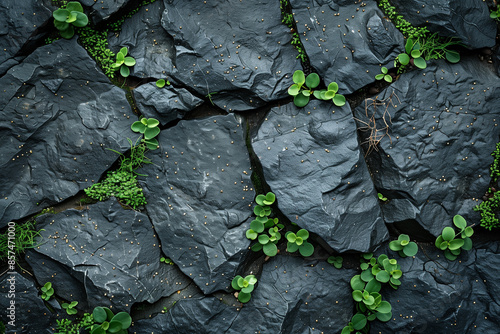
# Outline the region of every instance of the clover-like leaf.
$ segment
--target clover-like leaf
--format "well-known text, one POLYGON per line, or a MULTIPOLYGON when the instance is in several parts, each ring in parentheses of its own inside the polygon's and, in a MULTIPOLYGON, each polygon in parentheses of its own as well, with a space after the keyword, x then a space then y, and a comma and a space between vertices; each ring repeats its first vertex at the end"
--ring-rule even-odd
POLYGON ((251 294, 249 293, 240 292, 238 295, 238 300, 242 303, 247 303, 251 298, 251 294))
POLYGON ((162 88, 164 87, 166 83, 165 79, 160 79, 156 81, 156 85, 158 88, 162 88))
POLYGON ((403 65, 407 65, 409 63, 410 59, 410 57, 405 53, 401 53, 403 54, 400 54, 397 58, 399 62, 403 65))
POLYGON ((268 243, 263 246, 263 250, 266 255, 271 257, 276 255, 277 253, 277 246, 273 243, 268 243))
POLYGON ((309 236, 309 232, 308 231, 304 229, 300 229, 297 233, 296 235, 304 240, 307 240, 309 236))
POLYGON ((462 247, 463 250, 467 251, 471 249, 472 249, 472 240, 468 237, 467 237, 463 239, 464 243, 462 247))
POLYGON ((454 239, 449 242, 449 249, 452 250, 456 250, 460 248, 464 245, 464 240, 462 239, 454 239))
POLYGON ((145 139, 144 141, 146 145, 149 150, 153 150, 157 149, 159 144, 157 140, 158 139, 152 138, 154 139, 145 139))
POLYGON ((425 69, 427 66, 425 59, 421 58, 415 58, 414 61, 415 66, 421 69, 425 69))
POLYGON ((77 27, 85 27, 88 23, 88 18, 84 13, 78 12, 71 12, 73 13, 77 14, 76 15, 74 22, 72 22, 73 25, 77 27))
POLYGON ((251 240, 255 240, 258 236, 258 233, 256 232, 252 229, 248 229, 246 232, 246 237, 251 240))
POLYGON ((121 66, 120 69, 120 74, 124 77, 126 78, 127 77, 130 75, 130 69, 126 66, 121 66))
POLYGON ((449 227, 445 227, 442 232, 442 237, 444 241, 451 241, 455 236, 455 232, 453 228, 449 227))
POLYGON ((293 84, 289 87, 288 92, 288 94, 294 96, 298 95, 300 91, 300 89, 298 85, 299 84, 293 84))
POLYGON ((460 55, 458 52, 450 50, 451 51, 446 51, 445 56, 446 60, 450 62, 451 63, 458 63, 460 60, 460 55))
POLYGON ((334 98, 333 96, 333 101, 335 105, 340 107, 345 105, 346 104, 346 100, 344 96, 340 94, 335 94, 334 98))
POLYGON ((398 240, 394 240, 389 243, 389 248, 394 251, 399 251, 403 249, 403 245, 402 247, 401 244, 398 240))
POLYGON ((148 126, 144 132, 144 138, 147 140, 151 139, 155 137, 160 133, 160 129, 157 127, 149 128, 148 126))
POLYGON ((337 93, 339 89, 339 87, 337 83, 335 82, 331 82, 328 86, 328 91, 334 91, 332 92, 337 93))
POLYGON ((129 66, 134 66, 136 64, 136 60, 132 57, 125 57, 124 59, 124 63, 125 65, 131 67, 129 66))
POLYGON ((276 197, 274 193, 270 192, 269 192, 265 195, 265 199, 263 201, 264 204, 267 205, 272 205, 275 201, 276 197))
POLYGON ((418 251, 418 247, 416 243, 414 242, 410 242, 408 245, 403 248, 403 253, 407 256, 411 256, 409 257, 416 255, 418 251))
POLYGON ((55 20, 62 22, 65 22, 69 15, 70 15, 70 11, 66 9, 58 9, 52 13, 55 20))
POLYGON ((299 107, 303 107, 307 105, 309 101, 310 98, 301 94, 299 94, 295 96, 293 101, 296 106, 299 107))
POLYGON ((297 237, 295 233, 288 231, 285 235, 286 239, 291 243, 294 243, 296 241, 296 237, 297 237))
POLYGON ((298 70, 294 72, 293 77, 293 82, 297 84, 299 88, 305 83, 305 76, 303 72, 304 71, 298 70))
POLYGON ((291 253, 295 252, 299 249, 299 245, 298 245, 294 242, 288 242, 287 245, 287 251, 291 253))
POLYGON ((302 256, 305 257, 311 256, 314 252, 314 246, 308 242, 305 242, 299 247, 299 251, 302 256))
POLYGON ((153 118, 150 118, 146 120, 147 124, 148 129, 149 128, 153 128, 158 126, 159 125, 159 121, 157 119, 153 118))
POLYGON ((387 271, 383 270, 381 270, 376 274, 376 278, 379 282, 386 283, 390 280, 390 275, 387 271))
POLYGON ((363 295, 361 291, 359 290, 355 290, 352 292, 352 296, 354 300, 354 301, 359 302, 361 302, 363 299, 363 295))
POLYGON ((261 220, 254 219, 250 224, 250 229, 256 232, 257 233, 262 233, 264 230, 264 225, 261 220))
POLYGON ((464 230, 467 226, 466 220, 460 215, 455 215, 453 218, 453 222, 455 226, 461 230, 464 230))
POLYGON ((264 245, 268 244, 270 239, 269 236, 265 234, 262 234, 258 236, 258 240, 260 244, 264 245))
POLYGON ((68 25, 67 29, 65 30, 61 30, 59 31, 62 38, 63 37, 65 39, 71 39, 74 35, 74 29, 72 25, 68 25))
POLYGON ((83 9, 82 5, 78 2, 74 1, 67 3, 66 10, 71 11, 69 12, 74 11, 78 12, 83 13, 83 9))
POLYGON ((356 313, 352 318, 351 321, 355 330, 360 330, 364 328, 366 326, 367 322, 366 316, 360 313, 356 313))
POLYGON ((318 74, 316 73, 310 73, 306 78, 305 83, 308 88, 312 89, 316 88, 319 84, 320 82, 320 78, 318 74))
POLYGON ((360 275, 356 275, 352 277, 350 281, 351 288, 354 290, 363 290, 365 286, 366 283, 362 280, 360 275))

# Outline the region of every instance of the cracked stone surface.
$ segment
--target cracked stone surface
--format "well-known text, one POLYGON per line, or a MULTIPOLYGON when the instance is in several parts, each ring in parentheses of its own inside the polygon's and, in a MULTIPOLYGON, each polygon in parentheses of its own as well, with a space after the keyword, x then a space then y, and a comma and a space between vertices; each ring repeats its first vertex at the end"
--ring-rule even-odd
MULTIPOLYGON (((378 146, 378 151, 373 151, 367 157, 373 176, 375 187, 391 201, 382 207, 386 223, 415 221, 434 236, 438 236, 442 230, 452 219, 455 214, 461 214, 469 220, 473 217, 472 207, 478 203, 472 199, 483 195, 488 188, 489 180, 489 166, 493 160, 491 154, 500 137, 499 93, 500 79, 474 57, 453 65, 443 61, 432 64, 422 71, 414 71, 406 74, 377 96, 380 101, 395 93, 394 106, 388 109, 392 121, 389 132, 390 138, 383 138, 378 146)), ((355 110, 356 118, 367 122, 364 104, 355 110)), ((382 128, 382 115, 384 108, 379 107, 375 118, 382 128)), ((369 108, 369 116, 373 114, 373 108, 369 108)))
POLYGON ((163 297, 170 295, 188 285, 190 280, 182 274, 176 266, 168 265, 160 262, 161 253, 158 239, 147 216, 131 210, 124 210, 115 199, 89 206, 83 211, 71 209, 55 215, 46 215, 39 219, 37 225, 44 230, 41 234, 43 243, 35 249, 28 251, 26 259, 33 269, 36 277, 41 285, 48 281, 52 282, 56 295, 65 299, 79 301, 79 309, 90 310, 97 306, 111 306, 114 310, 129 311, 134 303, 145 301, 152 303, 163 297))
POLYGON ((247 254, 250 241, 245 236, 249 218, 253 215, 252 205, 255 194, 250 181, 251 168, 247 149, 245 145, 244 128, 232 114, 225 116, 216 116, 197 120, 181 121, 174 127, 162 131, 159 137, 160 149, 153 152, 152 163, 143 168, 141 173, 148 174, 147 182, 141 183, 148 202, 148 214, 154 225, 162 244, 162 251, 177 264, 181 270, 195 282, 205 294, 220 290, 227 290, 233 277, 247 254))
POLYGON ((340 94, 349 94, 376 80, 375 75, 380 73, 380 66, 393 67, 394 58, 403 51, 404 41, 402 34, 390 23, 384 18, 384 14, 379 10, 375 1, 364 1, 360 3, 352 1, 298 0, 291 0, 290 3, 293 9, 299 35, 312 66, 320 76, 326 85, 332 82, 338 82, 340 94))
POLYGON ((93 21, 94 24, 97 24, 107 19, 112 15, 119 11, 119 10, 124 8, 131 0, 101 0, 97 1, 91 0, 80 0, 81 4, 90 8, 89 19, 93 21))
POLYGON ((367 252, 389 236, 382 219, 376 191, 370 178, 358 141, 355 124, 348 104, 341 108, 333 106, 331 102, 312 100, 306 107, 298 109, 292 103, 272 109, 256 133, 252 137, 252 146, 262 165, 265 180, 276 195, 279 209, 292 221, 311 232, 316 233, 334 249, 340 252, 352 250, 367 252))

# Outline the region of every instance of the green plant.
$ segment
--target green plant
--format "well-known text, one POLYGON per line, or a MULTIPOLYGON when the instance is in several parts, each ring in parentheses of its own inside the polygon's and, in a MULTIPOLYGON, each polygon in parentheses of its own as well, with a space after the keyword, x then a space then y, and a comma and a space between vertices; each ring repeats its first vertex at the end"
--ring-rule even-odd
POLYGON ((397 240, 394 240, 389 243, 390 250, 397 251, 401 257, 413 256, 417 254, 418 250, 418 247, 416 243, 411 241, 410 240, 409 236, 405 234, 400 234, 397 240))
POLYGON ((403 16, 398 14, 395 7, 390 4, 389 0, 379 0, 378 4, 379 6, 389 19, 393 22, 396 27, 406 38, 410 38, 417 39, 420 37, 424 37, 428 32, 427 27, 415 27, 409 22, 403 18, 403 16))
POLYGON ((96 307, 93 311, 92 315, 95 323, 91 328, 90 334, 104 334, 109 333, 120 334, 124 334, 128 333, 127 329, 131 326, 132 319, 128 313, 124 312, 120 312, 115 315, 109 308, 105 307, 96 307))
POLYGON ((496 7, 498 8, 495 10, 490 10, 490 18, 494 19, 498 21, 500 20, 500 7, 496 7))
POLYGON ((57 327, 55 334, 79 334, 81 328, 88 330, 94 323, 93 317, 89 313, 85 313, 81 320, 77 322, 73 323, 73 321, 69 319, 62 319, 60 320, 56 319, 57 327))
POLYGON ((47 301, 50 300, 50 299, 54 293, 54 289, 52 287, 52 283, 50 282, 46 282, 42 288, 41 287, 42 294, 41 298, 47 301))
POLYGON ((294 104, 298 107, 303 107, 309 103, 310 97, 312 95, 321 100, 332 100, 336 106, 342 106, 346 103, 344 95, 337 94, 339 88, 337 83, 333 82, 329 84, 327 90, 313 90, 320 85, 320 79, 317 73, 312 73, 305 77, 304 72, 300 70, 294 71, 293 78, 294 84, 291 85, 288 90, 289 95, 294 96, 294 104))
POLYGON ((162 79, 160 79, 156 81, 156 85, 158 88, 162 88, 166 85, 170 85, 170 82, 168 80, 162 79))
POLYGON ((71 39, 75 34, 74 27, 85 27, 88 23, 88 17, 83 13, 83 9, 82 5, 78 2, 69 2, 65 8, 59 8, 53 12, 54 22, 55 27, 58 29, 62 37, 66 39, 71 39))
POLYGON ((13 261, 18 262, 19 257, 28 249, 38 246, 41 243, 36 243, 35 240, 37 237, 41 237, 40 232, 44 231, 42 228, 39 232, 35 230, 35 221, 31 222, 29 221, 23 224, 17 223, 8 223, 8 229, 5 233, 0 235, 0 261, 6 262, 13 261), (13 241, 9 235, 9 231, 11 236, 13 231, 15 237, 13 241))
POLYGON ((120 50, 116 55, 116 61, 112 66, 115 68, 119 69, 121 75, 126 78, 130 75, 130 71, 129 67, 135 66, 136 62, 136 61, 133 57, 127 56, 128 52, 128 47, 124 47, 120 49, 120 50))
POLYGON ((377 80, 382 80, 382 79, 389 83, 391 83, 393 80, 391 75, 389 74, 388 73, 388 69, 385 67, 381 67, 381 73, 376 75, 375 78, 377 80))
POLYGON ((418 41, 411 39, 413 38, 408 38, 405 45, 405 53, 402 53, 397 56, 394 62, 395 68, 399 63, 403 67, 409 64, 411 59, 413 59, 413 64, 417 67, 424 70, 427 66, 425 59, 421 57, 420 44, 418 41))
POLYGON ((160 262, 162 262, 166 264, 173 265, 174 265, 173 261, 171 259, 163 257, 161 257, 160 260, 160 262))
POLYGON ((108 34, 108 30, 100 31, 96 30, 91 27, 87 26, 78 30, 79 36, 79 40, 83 46, 89 54, 97 63, 101 68, 106 76, 112 79, 117 69, 113 66, 115 63, 114 59, 116 55, 108 47, 108 40, 107 38, 108 34))
POLYGON ((328 263, 334 265, 335 268, 340 269, 342 268, 343 258, 340 256, 329 256, 327 260, 328 263))
POLYGON ((140 121, 136 121, 131 125, 131 129, 135 132, 140 133, 144 135, 143 141, 150 150, 155 150, 158 146, 158 141, 154 138, 160 134, 159 121, 154 118, 141 118, 140 121))
POLYGON ((384 202, 386 202, 388 200, 383 194, 379 193, 378 194, 378 199, 384 202))
POLYGON ((257 278, 253 275, 248 275, 244 278, 238 274, 231 282, 232 287, 239 292, 237 298, 242 303, 247 303, 251 298, 251 293, 254 289, 255 285, 257 282, 257 278))
POLYGON ((461 252, 462 249, 467 251, 472 248, 472 241, 470 238, 474 232, 472 226, 468 226, 464 218, 459 215, 455 215, 453 219, 453 224, 460 230, 456 234, 454 228, 450 227, 445 227, 442 232, 440 236, 436 239, 435 244, 436 247, 444 251, 445 256, 448 260, 452 261, 456 259, 461 252), (456 238, 459 234, 461 238, 456 238))
POLYGON ((294 232, 289 231, 285 234, 285 238, 288 240, 287 245, 287 251, 291 253, 295 252, 299 249, 300 254, 305 257, 311 256, 314 252, 314 248, 313 245, 306 241, 309 237, 309 233, 306 229, 301 229, 296 233, 292 233, 294 232))
POLYGON ((65 309, 68 315, 73 315, 77 313, 77 311, 75 308, 76 305, 78 305, 78 302, 76 301, 72 301, 72 302, 68 304, 69 303, 64 303, 61 305, 63 309, 65 309))
POLYGON ((452 37, 446 38, 442 38, 436 33, 429 35, 427 34, 423 37, 418 38, 418 42, 420 45, 420 49, 422 56, 425 60, 438 59, 445 59, 451 63, 457 63, 460 59, 460 55, 457 51, 449 50, 449 47, 456 45, 463 45, 458 39, 452 37))
POLYGON ((382 254, 377 258, 373 257, 372 253, 366 253, 368 254, 363 254, 362 261, 360 265, 362 271, 361 275, 359 275, 362 280, 367 283, 374 278, 381 283, 388 283, 392 288, 397 289, 401 284, 400 280, 399 280, 402 276, 402 272, 399 264, 398 264, 396 259, 389 259, 387 255, 382 254))
POLYGON ((496 182, 499 180, 500 176, 500 142, 496 144, 496 149, 490 154, 494 157, 494 161, 490 167, 490 176, 492 180, 492 182, 496 182))
POLYGON ((474 207, 474 211, 478 211, 481 216, 480 221, 480 225, 486 229, 491 231, 492 229, 500 227, 500 221, 498 218, 498 214, 500 211, 500 191, 495 191, 491 188, 489 188, 488 193, 489 197, 478 205, 474 207))

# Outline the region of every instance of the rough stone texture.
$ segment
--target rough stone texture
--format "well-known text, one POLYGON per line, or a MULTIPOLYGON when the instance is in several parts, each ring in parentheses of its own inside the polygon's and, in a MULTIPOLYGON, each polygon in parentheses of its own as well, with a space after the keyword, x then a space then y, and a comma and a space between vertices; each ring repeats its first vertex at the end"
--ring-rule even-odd
POLYGON ((126 6, 132 0, 101 0, 97 1, 91 0, 80 0, 81 4, 85 6, 90 7, 89 18, 94 22, 92 23, 97 24, 104 20, 108 19, 110 16, 126 6))
POLYGON ((0 174, 9 176, 0 183, 0 228, 10 220, 18 219, 64 199, 91 185, 93 181, 98 181, 102 174, 119 157, 107 151, 107 147, 123 152, 129 148, 126 138, 133 135, 129 125, 135 120, 123 91, 110 83, 83 49, 74 39, 57 41, 49 45, 39 48, 20 64, 11 68, 0 80, 0 121, 2 125, 0 132, 2 147, 0 154, 0 174))
POLYGON ((190 93, 186 89, 167 86, 161 89, 157 87, 155 83, 151 82, 140 86, 133 90, 134 98, 138 108, 145 117, 155 117, 164 125, 174 120, 182 118, 186 112, 191 110, 203 103, 202 99, 198 98, 190 93))
POLYGON ((256 332, 305 334, 310 333, 339 333, 351 318, 353 305, 349 282, 355 271, 345 269, 339 270, 324 262, 308 262, 299 257, 277 256, 264 265, 262 273, 249 303, 245 304, 239 311, 233 306, 227 305, 212 297, 195 300, 181 300, 166 314, 158 316, 152 319, 137 321, 131 329, 138 333, 208 333, 252 333, 256 332))
POLYGON ((403 16, 404 18, 415 26, 426 26, 431 33, 437 32, 440 36, 447 37, 458 37, 467 47, 474 48, 491 47, 495 45, 495 38, 497 29, 495 21, 489 17, 490 13, 488 7, 488 3, 482 0, 463 0, 459 1, 449 0, 392 0, 391 2, 397 9, 398 14, 403 16))
POLYGON ((159 137, 160 149, 151 153, 153 164, 146 166, 141 172, 149 175, 146 182, 142 184, 148 203, 148 214, 154 225, 162 244, 162 251, 176 263, 185 274, 192 278, 204 293, 227 289, 231 281, 248 251, 250 241, 244 236, 252 213, 252 205, 255 194, 250 181, 251 167, 246 146, 243 126, 231 115, 188 121, 180 121, 177 126, 162 131, 159 137))
POLYGON ((279 209, 293 222, 324 239, 331 247, 340 252, 352 250, 364 252, 372 249, 389 236, 382 220, 376 192, 369 174, 359 145, 351 110, 348 104, 341 108, 334 106, 331 102, 312 100, 306 107, 298 109, 291 103, 281 107, 273 108, 252 139, 252 146, 262 165, 265 179, 276 196, 279 209))
POLYGON ((394 58, 403 51, 404 42, 402 34, 391 23, 384 19, 384 15, 378 8, 376 2, 371 0, 363 1, 364 6, 354 1, 290 0, 293 10, 299 35, 312 66, 327 85, 331 82, 338 82, 340 94, 349 94, 376 80, 374 76, 380 72, 380 66, 393 67, 394 58))
POLYGON ((398 290, 394 290, 390 287, 382 290, 383 299, 389 301, 392 306, 393 320, 386 323, 375 321, 371 323, 371 332, 376 333, 451 333, 455 334, 470 333, 494 333, 498 331, 500 310, 499 305, 497 278, 499 274, 500 253, 496 242, 462 254, 457 261, 451 262, 444 258, 443 252, 438 250, 432 245, 420 245, 420 249, 415 258, 397 258, 403 272, 402 284, 398 290))
POLYGON ((162 17, 162 27, 174 38, 176 51, 175 62, 177 73, 172 75, 178 80, 195 89, 202 96, 216 92, 212 99, 216 105, 228 111, 253 109, 260 106, 265 102, 287 97, 287 89, 291 85, 293 72, 300 68, 300 63, 296 58, 297 53, 290 44, 291 36, 288 27, 281 23, 279 2, 274 0, 251 0, 243 2, 238 0, 201 3, 196 0, 164 0, 165 10, 162 17))
MULTIPOLYGON (((37 40, 40 36, 38 29, 47 21, 52 17, 52 9, 49 9, 43 1, 33 0, 25 0, 21 1, 11 0, 4 0, 0 2, 0 65, 17 54, 25 44, 37 40)), ((0 70, 0 75, 4 74, 4 71, 0 70)))
POLYGON ((55 325, 55 317, 49 312, 40 296, 39 292, 35 286, 33 281, 25 277, 18 273, 13 274, 4 274, 0 283, 0 290, 2 297, 0 300, 0 306, 3 311, 0 314, 0 320, 5 324, 6 330, 6 334, 24 333, 41 334, 50 334, 54 333, 55 325), (8 325, 8 322, 13 320, 7 317, 7 310, 12 299, 15 303, 15 326, 8 325), (14 293, 15 297, 11 298, 8 297, 11 290, 11 282, 13 283, 14 293), (7 281, 13 277, 13 281, 7 281), (47 314, 49 316, 41 316, 47 314))
MULTIPOLYGON (((392 122, 389 133, 392 139, 384 138, 378 146, 378 150, 371 153, 368 157, 368 163, 371 169, 376 188, 391 200, 392 204, 382 206, 387 223, 415 220, 426 230, 435 236, 439 235, 444 226, 450 223, 454 214, 462 214, 468 219, 476 202, 472 200, 483 195, 488 188, 489 179, 489 167, 493 160, 491 154, 500 137, 499 78, 474 57, 453 65, 441 60, 429 65, 426 70, 406 73, 377 97, 380 101, 395 92, 398 99, 393 99, 395 106, 388 109, 392 122)), ((366 121, 364 104, 355 110, 356 118, 366 121)), ((379 107, 376 118, 380 126, 383 109, 379 107)))
POLYGON ((160 262, 161 253, 158 240, 147 216, 132 210, 124 210, 115 199, 93 205, 82 211, 70 209, 55 215, 47 215, 40 219, 37 225, 45 230, 41 232, 44 243, 27 253, 27 258, 40 284, 51 281, 57 295, 67 300, 79 300, 79 308, 88 312, 97 306, 111 306, 119 310, 130 311, 133 303, 145 301, 152 303, 187 286, 190 281, 174 266, 165 264, 160 262))

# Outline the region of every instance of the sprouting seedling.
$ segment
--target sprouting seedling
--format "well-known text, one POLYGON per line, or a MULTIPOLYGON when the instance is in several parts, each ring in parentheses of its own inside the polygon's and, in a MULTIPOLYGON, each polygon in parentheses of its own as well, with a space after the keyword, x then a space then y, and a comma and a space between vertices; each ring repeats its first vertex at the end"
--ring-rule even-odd
POLYGON ((72 302, 68 304, 69 303, 64 303, 62 304, 62 308, 65 309, 68 315, 73 315, 77 313, 77 309, 76 311, 75 306, 79 303, 76 301, 72 301, 72 302))
POLYGON ((405 66, 409 64, 411 57, 415 66, 421 69, 425 69, 427 66, 426 62, 424 58, 422 58, 422 54, 420 48, 420 43, 410 38, 409 37, 405 45, 405 53, 401 53, 401 54, 397 56, 394 62, 394 66, 397 66, 398 62, 403 66, 405 66))
POLYGON ((50 299, 54 293, 54 289, 52 287, 52 283, 50 282, 46 282, 43 287, 41 287, 42 294, 41 298, 47 301, 50 300, 50 299))
POLYGON ((318 74, 314 73, 309 74, 306 78, 302 70, 298 70, 294 72, 293 77, 294 84, 289 87, 288 92, 290 95, 294 96, 294 104, 298 107, 303 107, 309 103, 310 97, 313 93, 313 89, 319 85, 320 81, 318 74))
POLYGON ((378 192, 378 196, 379 200, 380 200, 384 202, 386 202, 388 200, 383 194, 379 193, 378 192))
POLYGON ((208 97, 208 98, 212 105, 214 105, 214 103, 212 99, 212 96, 216 94, 218 94, 218 92, 210 92, 204 97, 208 97))
POLYGON ((309 237, 309 233, 306 229, 301 229, 296 233, 292 233, 294 232, 288 231, 285 235, 286 239, 288 240, 287 245, 287 251, 291 253, 295 252, 299 249, 300 254, 305 257, 311 256, 314 252, 314 248, 313 245, 306 241, 309 237))
POLYGON ((120 69, 120 73, 123 77, 127 78, 130 74, 130 70, 129 67, 135 66, 136 62, 136 61, 133 57, 127 56, 128 52, 128 47, 124 47, 120 49, 120 50, 116 55, 116 62, 112 65, 114 68, 118 68, 120 69))
POLYGON ((314 91, 314 96, 319 99, 324 100, 332 100, 335 105, 340 107, 341 106, 345 105, 346 101, 345 97, 341 94, 337 94, 339 87, 337 83, 333 82, 328 85, 328 89, 326 90, 314 91))
POLYGON ((160 260, 160 262, 162 262, 166 264, 173 265, 174 265, 173 261, 171 259, 163 257, 161 257, 160 260))
POLYGON ((160 79, 156 81, 156 85, 158 88, 162 88, 166 85, 170 85, 170 82, 168 80, 162 79, 160 79))
POLYGON ((251 298, 251 293, 254 289, 255 285, 257 282, 257 278, 253 275, 248 275, 245 277, 238 275, 233 279, 231 284, 233 288, 239 292, 237 296, 238 300, 242 303, 247 303, 251 298))
POLYGON ((340 269, 342 268, 343 258, 340 256, 329 256, 327 260, 328 263, 333 265, 335 268, 340 269))
POLYGON ((451 261, 455 260, 461 252, 461 249, 468 251, 472 248, 472 241, 470 238, 474 232, 472 226, 467 226, 467 223, 464 218, 460 215, 455 215, 453 219, 453 223, 459 230, 459 232, 455 234, 455 230, 451 227, 445 227, 442 232, 442 234, 436 239, 435 244, 436 247, 444 251, 446 258, 451 261), (459 235, 460 235, 460 239, 454 239, 459 235))
POLYGON ((143 118, 139 121, 135 121, 131 126, 131 129, 135 132, 140 133, 144 135, 144 142, 149 150, 155 150, 158 146, 158 142, 155 137, 160 133, 159 122, 156 118, 143 118))
POLYGON ((392 76, 388 74, 388 70, 386 67, 382 67, 381 69, 381 73, 376 75, 375 78, 377 80, 382 80, 382 79, 389 83, 390 83, 393 81, 392 76))
POLYGON ((390 250, 397 251, 401 257, 413 256, 417 254, 418 250, 418 247, 416 243, 411 241, 410 240, 409 236, 405 234, 400 234, 397 240, 394 240, 389 243, 390 250))
POLYGON ((105 307, 96 307, 93 312, 92 316, 96 324, 92 325, 90 332, 90 334, 105 334, 109 333, 120 334, 126 334, 128 333, 127 329, 131 326, 132 319, 128 313, 124 312, 120 312, 115 315, 109 308, 105 307))
POLYGON ((85 27, 88 23, 88 17, 83 13, 83 9, 82 5, 78 2, 69 2, 65 8, 59 8, 53 12, 54 21, 54 25, 59 31, 62 37, 66 39, 71 39, 75 33, 73 26, 78 27, 85 27))

